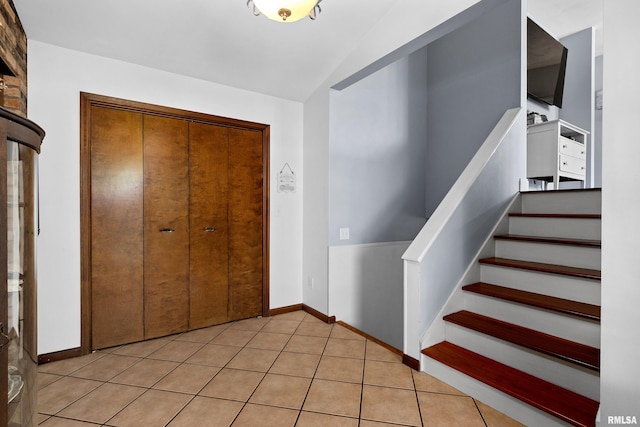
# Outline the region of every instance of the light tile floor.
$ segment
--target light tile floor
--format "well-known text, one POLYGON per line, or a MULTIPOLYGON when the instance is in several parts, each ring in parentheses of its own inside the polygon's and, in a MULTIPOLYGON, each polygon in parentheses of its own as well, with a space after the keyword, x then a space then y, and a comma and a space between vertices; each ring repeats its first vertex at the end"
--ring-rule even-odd
POLYGON ((515 426, 520 424, 476 400, 424 373, 414 371, 402 364, 400 356, 338 324, 328 325, 301 310, 268 318, 249 319, 143 342, 112 348, 81 357, 50 363, 39 367, 39 424, 44 427, 76 427, 101 425, 122 427, 193 426, 345 426, 349 427, 418 426, 486 426, 490 427, 515 426))

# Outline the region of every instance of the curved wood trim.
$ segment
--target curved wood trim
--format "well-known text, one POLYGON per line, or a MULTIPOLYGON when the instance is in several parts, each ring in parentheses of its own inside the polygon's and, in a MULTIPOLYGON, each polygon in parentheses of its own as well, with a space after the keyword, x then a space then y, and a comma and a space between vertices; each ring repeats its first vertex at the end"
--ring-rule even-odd
POLYGON ((33 149, 38 153, 40 153, 41 144, 46 132, 35 123, 25 118, 5 109, 0 106, 0 118, 7 119, 7 138, 28 146, 33 149))
POLYGON ((98 106, 180 119, 189 121, 250 130, 262 132, 263 164, 263 270, 262 315, 268 317, 270 304, 269 298, 270 292, 269 272, 270 224, 269 211, 270 177, 270 125, 252 122, 174 108, 94 94, 81 92, 80 97, 80 176, 81 278, 81 354, 88 354, 91 350, 91 215, 90 197, 91 193, 91 172, 90 139, 91 107, 98 106))

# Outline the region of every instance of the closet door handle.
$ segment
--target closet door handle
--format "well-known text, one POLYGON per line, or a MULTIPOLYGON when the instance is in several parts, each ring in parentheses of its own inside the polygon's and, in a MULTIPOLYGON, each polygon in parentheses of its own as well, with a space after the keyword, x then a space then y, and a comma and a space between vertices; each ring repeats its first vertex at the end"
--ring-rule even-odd
POLYGON ((171 228, 162 228, 161 227, 160 232, 165 233, 170 233, 175 232, 175 229, 171 228))
POLYGON ((217 230, 213 227, 206 227, 202 229, 204 230, 202 231, 209 232, 213 232, 217 230))

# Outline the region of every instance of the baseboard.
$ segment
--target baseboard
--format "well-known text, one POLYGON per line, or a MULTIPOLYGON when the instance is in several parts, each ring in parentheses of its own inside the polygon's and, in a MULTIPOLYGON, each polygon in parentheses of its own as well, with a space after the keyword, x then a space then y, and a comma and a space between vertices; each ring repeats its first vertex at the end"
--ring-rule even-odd
POLYGON ((57 361, 72 358, 77 357, 82 355, 82 351, 80 347, 44 354, 38 356, 38 363, 39 365, 57 361))
POLYGON ((304 304, 295 304, 289 306, 281 307, 269 310, 269 316, 273 316, 302 310, 309 314, 310 314, 326 323, 330 324, 335 323, 335 316, 328 316, 313 308, 304 304))
MULTIPOLYGON (((269 316, 273 316, 302 310, 310 314, 326 323, 331 324, 336 322, 335 316, 328 316, 304 304, 296 304, 288 306, 272 309, 269 310, 269 316)), ((38 363, 43 364, 76 357, 83 355, 81 347, 80 347, 44 354, 38 356, 38 363)))
POLYGON ((294 305, 293 305, 282 307, 271 309, 269 311, 269 316, 273 316, 287 313, 292 312, 303 310, 303 304, 296 304, 294 305))
POLYGON ((420 362, 417 360, 405 354, 400 350, 383 341, 378 339, 359 329, 342 321, 336 321, 335 316, 328 316, 304 304, 296 304, 288 306, 272 309, 269 311, 269 315, 272 316, 302 310, 310 314, 328 324, 336 323, 356 333, 377 344, 402 357, 402 363, 417 371, 420 369, 420 362))
POLYGON ((335 316, 328 316, 320 312, 305 304, 302 304, 302 309, 306 312, 321 320, 325 322, 325 323, 332 324, 336 322, 336 320, 335 316))
POLYGON ((379 345, 400 356, 404 353, 400 350, 392 346, 387 343, 376 338, 357 328, 342 321, 337 321, 336 323, 364 337, 368 340, 372 341, 379 345))
POLYGON ((420 371, 420 361, 406 354, 402 354, 402 363, 414 370, 416 371, 420 371))
POLYGON ((402 357, 402 363, 416 371, 420 371, 420 362, 412 357, 403 353, 401 350, 394 347, 370 335, 365 332, 358 329, 342 321, 337 321, 336 323, 364 337, 368 340, 372 341, 381 346, 398 355, 402 357))

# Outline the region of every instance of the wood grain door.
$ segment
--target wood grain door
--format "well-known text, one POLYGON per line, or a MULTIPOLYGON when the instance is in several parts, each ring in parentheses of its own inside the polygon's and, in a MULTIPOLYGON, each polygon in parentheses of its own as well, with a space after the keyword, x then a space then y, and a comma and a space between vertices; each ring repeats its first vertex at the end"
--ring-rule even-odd
POLYGON ((84 93, 81 97, 82 119, 81 167, 82 287, 82 352, 138 341, 234 320, 268 314, 268 180, 269 126, 265 125, 84 93))
POLYGON ((228 222, 228 140, 229 128, 215 125, 199 123, 190 123, 190 307, 190 329, 228 322, 229 274, 228 239, 229 233, 228 222))
POLYGON ((92 348, 102 348, 144 339, 143 322, 143 146, 142 141, 143 115, 116 109, 93 106, 91 110, 90 137, 91 187, 90 191, 91 205, 90 217, 91 289, 91 318, 92 348))
POLYGON ((263 156, 262 133, 254 131, 241 129, 229 129, 229 183, 228 187, 229 261, 229 320, 242 319, 261 315, 263 310, 263 196, 263 156))
POLYGON ((144 311, 145 339, 153 338, 187 330, 189 319, 189 176, 188 121, 149 115, 144 115, 144 311))

